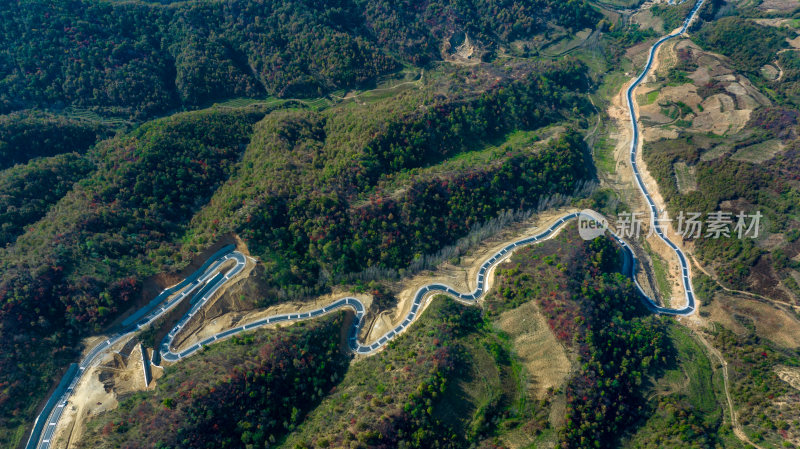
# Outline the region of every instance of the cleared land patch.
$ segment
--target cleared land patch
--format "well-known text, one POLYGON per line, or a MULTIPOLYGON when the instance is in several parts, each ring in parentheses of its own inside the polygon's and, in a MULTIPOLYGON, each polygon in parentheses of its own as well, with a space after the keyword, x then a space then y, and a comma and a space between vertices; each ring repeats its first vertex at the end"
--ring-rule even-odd
POLYGON ((696 169, 694 166, 689 166, 683 161, 674 163, 674 169, 676 177, 676 183, 679 190, 682 194, 697 190, 696 169))
POLYGON ((496 325, 512 339, 515 352, 526 372, 527 387, 537 399, 541 399, 545 396, 549 388, 557 388, 563 385, 570 371, 570 361, 563 346, 557 341, 535 303, 529 302, 514 309, 502 313, 496 321, 496 325))
POLYGON ((734 153, 731 157, 733 159, 746 162, 761 163, 768 161, 774 157, 786 147, 779 139, 772 139, 767 141, 741 148, 734 153))
POLYGON ((800 321, 786 312, 771 305, 753 300, 743 299, 727 294, 718 294, 708 307, 711 313, 710 319, 719 323, 735 332, 740 334, 745 332, 743 325, 733 317, 738 316, 746 316, 752 318, 757 335, 774 342, 782 347, 791 348, 800 348, 800 321))

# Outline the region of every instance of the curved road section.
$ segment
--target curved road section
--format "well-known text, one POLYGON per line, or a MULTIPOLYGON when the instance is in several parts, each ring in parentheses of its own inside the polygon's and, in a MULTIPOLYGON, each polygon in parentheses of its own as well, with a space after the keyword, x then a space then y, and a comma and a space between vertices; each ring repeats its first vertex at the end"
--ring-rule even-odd
POLYGON ((672 311, 673 314, 688 315, 693 313, 695 309, 695 300, 688 268, 688 263, 683 251, 668 238, 659 222, 659 213, 654 201, 646 188, 636 161, 640 133, 633 100, 633 92, 643 81, 649 73, 657 50, 665 42, 683 34, 696 16, 705 0, 698 0, 680 29, 676 32, 661 38, 651 47, 646 65, 642 72, 627 89, 626 96, 627 105, 630 114, 632 130, 632 137, 630 149, 630 161, 637 186, 644 197, 650 210, 651 219, 650 224, 660 239, 666 243, 677 255, 679 262, 686 299, 686 305, 683 309, 672 311))
MULTIPOLYGON (((539 243, 553 237, 570 221, 579 217, 602 223, 602 216, 589 210, 564 215, 539 234, 508 244, 494 254, 480 266, 476 279, 476 289, 464 294, 444 284, 432 284, 422 287, 416 292, 410 309, 402 322, 370 344, 359 342, 358 336, 362 328, 365 307, 358 299, 351 297, 341 298, 324 307, 304 312, 276 315, 221 332, 181 350, 174 348, 174 339, 192 318, 222 286, 244 269, 246 258, 231 245, 225 247, 209 258, 203 266, 178 284, 165 290, 144 307, 123 322, 122 330, 113 334, 90 350, 80 363, 71 365, 35 421, 26 449, 49 449, 59 421, 75 387, 85 373, 115 344, 155 321, 191 295, 190 309, 164 338, 155 354, 165 361, 176 362, 195 353, 204 347, 239 333, 278 323, 287 323, 314 318, 342 309, 352 310, 355 315, 348 339, 350 348, 354 353, 366 355, 376 352, 409 327, 419 317, 426 300, 435 294, 446 294, 464 303, 473 304, 486 293, 488 274, 493 267, 508 258, 513 250, 520 247, 539 243), (233 261, 233 267, 223 269, 229 261, 233 261)), ((626 94, 633 132, 630 150, 630 159, 637 184, 650 208, 651 224, 660 238, 675 251, 679 259, 687 305, 680 309, 662 307, 645 293, 635 276, 638 260, 630 245, 622 238, 609 230, 610 235, 622 247, 624 258, 623 273, 632 278, 642 301, 653 313, 673 315, 691 315, 696 308, 686 257, 680 249, 668 239, 658 222, 658 211, 645 186, 636 163, 636 156, 639 139, 639 130, 632 97, 634 91, 650 71, 656 50, 665 42, 684 33, 705 0, 698 0, 679 32, 661 38, 652 46, 645 68, 628 89, 626 94)))
MULTIPOLYGON (((59 420, 75 387, 85 372, 103 357, 111 347, 124 339, 131 337, 142 328, 152 323, 171 310, 188 296, 194 295, 191 301, 204 304, 222 284, 216 284, 212 292, 205 287, 218 278, 214 276, 228 259, 236 259, 236 264, 222 278, 226 280, 236 275, 243 269, 245 260, 242 254, 234 251, 234 245, 228 245, 210 257, 201 267, 178 284, 164 290, 152 301, 123 322, 121 330, 109 336, 90 350, 79 363, 71 365, 36 419, 26 449, 40 448, 49 449, 52 437, 55 432, 59 420)), ((197 312, 195 307, 190 312, 197 312)))

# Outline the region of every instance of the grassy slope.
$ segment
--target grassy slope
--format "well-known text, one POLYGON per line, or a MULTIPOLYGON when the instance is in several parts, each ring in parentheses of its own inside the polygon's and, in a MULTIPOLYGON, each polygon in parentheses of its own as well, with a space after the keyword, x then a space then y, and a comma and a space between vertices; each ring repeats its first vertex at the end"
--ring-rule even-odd
MULTIPOLYGON (((475 338, 481 323, 478 309, 468 308, 444 297, 437 297, 420 319, 402 336, 396 339, 377 355, 354 362, 342 381, 283 443, 281 447, 313 447, 330 445, 337 448, 351 440, 369 444, 393 444, 411 438, 410 433, 417 431, 425 434, 438 444, 447 445, 446 440, 453 437, 452 445, 463 441, 463 433, 451 434, 450 429, 435 424, 439 419, 438 407, 439 399, 450 385, 452 376, 468 371, 476 364, 485 368, 490 379, 498 377, 496 365, 479 360, 471 362, 470 340, 475 338), (423 401, 426 405, 417 413, 418 402, 413 399, 415 392, 430 395, 423 401), (432 379, 443 379, 444 386, 431 389, 432 379)), ((490 390, 497 381, 490 380, 483 388, 490 390)), ((489 395, 489 390, 477 394, 489 395)))
POLYGON ((647 395, 649 399, 648 404, 651 413, 636 431, 626 437, 623 447, 633 448, 680 447, 693 447, 698 448, 713 447, 714 443, 726 439, 725 447, 738 447, 730 445, 731 427, 722 424, 723 407, 727 405, 724 394, 714 383, 714 374, 711 363, 702 346, 696 342, 690 332, 679 325, 673 323, 669 328, 669 336, 675 351, 667 366, 652 379, 652 385, 647 395))
POLYGON ((800 361, 795 350, 780 347, 768 340, 758 336, 751 319, 740 316, 733 317, 746 329, 742 336, 718 325, 712 336, 711 343, 720 350, 729 364, 730 378, 730 393, 744 431, 751 440, 765 447, 780 447, 800 437, 800 424, 797 420, 796 410, 793 405, 800 401, 800 394, 786 382, 780 379, 776 372, 778 366, 800 367, 800 361))

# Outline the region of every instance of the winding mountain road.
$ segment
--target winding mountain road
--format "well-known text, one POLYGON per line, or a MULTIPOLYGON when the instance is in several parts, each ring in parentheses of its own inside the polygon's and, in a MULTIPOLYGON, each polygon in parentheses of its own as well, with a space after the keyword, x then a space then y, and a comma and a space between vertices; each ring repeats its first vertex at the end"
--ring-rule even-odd
POLYGON ((647 62, 641 73, 631 84, 626 92, 626 100, 631 122, 632 134, 630 149, 630 161, 636 184, 646 201, 650 212, 650 225, 661 240, 674 250, 678 258, 686 300, 686 306, 682 309, 672 310, 673 314, 687 315, 693 313, 695 308, 695 298, 692 286, 687 258, 681 249, 668 238, 659 221, 659 212, 653 199, 646 187, 636 161, 640 138, 640 132, 633 99, 633 94, 636 88, 642 83, 649 73, 655 57, 656 52, 663 43, 684 34, 706 0, 698 0, 679 30, 660 39, 650 48, 647 62))
MULTIPOLYGON (((247 258, 232 246, 226 246, 208 259, 205 264, 177 285, 166 289, 149 303, 122 323, 122 329, 91 349, 78 364, 72 364, 36 419, 26 449, 49 449, 60 419, 75 387, 86 372, 101 359, 112 346, 126 338, 131 337, 141 329, 163 316, 191 294, 190 309, 164 338, 154 356, 153 362, 157 365, 156 354, 164 361, 176 362, 193 354, 205 346, 243 332, 278 323, 289 323, 314 318, 343 309, 351 309, 355 315, 348 339, 350 349, 357 354, 368 355, 376 352, 409 327, 419 316, 427 300, 435 294, 446 294, 463 303, 474 304, 487 292, 487 276, 493 267, 510 257, 512 251, 523 246, 537 244, 553 237, 570 221, 579 218, 602 222, 602 216, 589 210, 565 214, 539 234, 508 244, 494 254, 481 265, 476 277, 476 288, 468 293, 461 293, 449 286, 441 284, 430 284, 419 289, 414 296, 411 308, 402 322, 371 343, 358 341, 366 309, 358 299, 351 297, 342 298, 315 310, 272 316, 215 334, 178 352, 173 346, 174 339, 192 318, 220 288, 244 269, 247 258)), ((643 181, 636 162, 636 157, 639 141, 639 131, 632 93, 649 73, 656 51, 663 43, 684 33, 705 0, 698 0, 682 27, 676 32, 660 39, 651 47, 648 60, 644 69, 627 90, 627 101, 633 133, 630 151, 630 158, 636 182, 650 209, 651 224, 657 234, 678 255, 686 299, 686 306, 680 309, 662 307, 645 293, 635 275, 639 261, 630 245, 622 238, 611 231, 607 231, 620 246, 624 255, 623 274, 632 277, 642 302, 654 313, 687 316, 695 312, 695 300, 686 256, 679 247, 669 240, 658 222, 658 210, 643 181)))

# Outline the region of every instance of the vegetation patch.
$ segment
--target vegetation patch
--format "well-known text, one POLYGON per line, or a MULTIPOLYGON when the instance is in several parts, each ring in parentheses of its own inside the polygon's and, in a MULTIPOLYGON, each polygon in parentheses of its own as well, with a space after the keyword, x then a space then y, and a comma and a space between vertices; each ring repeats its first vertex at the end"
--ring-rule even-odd
POLYGON ((752 320, 743 316, 734 316, 746 330, 743 336, 738 335, 720 325, 713 335, 713 345, 721 350, 729 365, 732 398, 737 407, 740 422, 748 436, 754 443, 778 446, 795 441, 800 435, 800 428, 792 410, 793 404, 800 402, 800 394, 778 376, 775 370, 776 366, 800 367, 800 361, 795 354, 778 348, 757 335, 752 320))
POLYGON ((0 172, 0 243, 0 247, 13 243, 18 235, 22 234, 26 227, 43 218, 52 205, 65 196, 72 188, 75 183, 87 176, 94 170, 95 166, 90 160, 75 153, 68 153, 56 156, 36 159, 24 164, 20 164, 0 172))
POLYGON ((723 443, 724 439, 732 434, 730 427, 723 424, 723 411, 724 397, 718 397, 719 392, 714 382, 714 374, 711 361, 689 331, 677 324, 669 324, 668 335, 673 350, 668 354, 664 367, 653 377, 650 391, 648 393, 648 417, 644 423, 624 441, 623 447, 636 448, 702 448, 713 447, 723 443))
POLYGON ((652 268, 658 290, 658 294, 662 299, 666 307, 670 307, 670 299, 672 296, 672 284, 669 279, 668 274, 668 264, 659 254, 652 250, 649 244, 645 241, 643 245, 649 256, 652 263, 652 268))
POLYGON ((53 156, 64 153, 84 153, 97 142, 111 135, 113 130, 109 127, 97 122, 84 120, 75 120, 40 112, 27 111, 0 116, 0 171, 16 164, 25 163, 34 158, 53 156))
POLYGON ((77 445, 82 448, 128 447, 133 448, 173 448, 234 447, 244 445, 271 446, 304 420, 304 416, 341 380, 349 361, 340 348, 340 335, 344 314, 340 313, 308 323, 299 323, 285 329, 256 331, 214 345, 187 360, 168 368, 154 391, 136 393, 121 401, 118 408, 103 414, 88 424, 86 434, 77 445))
POLYGON ((297 97, 320 97, 330 92, 365 84, 378 77, 398 70, 405 64, 422 65, 441 59, 440 44, 459 28, 490 49, 523 36, 542 33, 551 25, 575 31, 593 27, 600 15, 585 1, 539 0, 522 5, 512 5, 500 0, 476 0, 455 4, 439 0, 402 9, 385 0, 346 0, 335 4, 307 2, 261 3, 239 0, 232 3, 204 2, 101 2, 86 0, 56 4, 34 0, 3 4, 0 12, 5 18, 0 29, 5 49, 0 64, 7 69, 0 84, 0 114, 31 107, 79 107, 106 115, 140 120, 183 108, 193 108, 232 98, 297 97))
MULTIPOLYGON (((616 161, 614 156, 614 152, 616 148, 616 141, 607 134, 605 134, 597 139, 592 147, 593 151, 594 160, 597 166, 602 172, 610 174, 616 173, 616 161)), ((608 130, 610 133, 610 126, 608 130)))
POLYGON ((698 32, 692 35, 697 44, 706 49, 718 52, 730 58, 731 62, 737 69, 758 75, 760 68, 774 60, 778 51, 788 45, 785 40, 788 35, 787 31, 779 28, 762 26, 742 18, 736 17, 726 17, 704 24, 698 32))
POLYGON ((779 139, 772 139, 763 142, 739 148, 731 157, 733 159, 746 162, 757 163, 762 163, 775 157, 785 147, 779 139))
POLYGON ((487 358, 489 353, 481 343, 484 325, 479 309, 462 305, 446 297, 435 297, 423 315, 401 336, 392 341, 384 350, 373 356, 354 362, 342 380, 307 418, 283 443, 283 447, 341 447, 347 445, 383 447, 436 448, 463 447, 467 433, 457 432, 453 426, 473 416, 482 419, 486 412, 474 407, 462 411, 454 419, 448 410, 439 410, 444 397, 451 396, 449 405, 466 396, 490 404, 500 382, 499 368, 487 358), (461 390, 457 379, 475 379, 477 390, 466 392, 461 390), (475 369, 487 377, 485 381, 471 377, 475 369))
POLYGON ((668 344, 664 339, 662 325, 657 318, 648 315, 636 297, 630 280, 616 272, 620 263, 620 254, 612 242, 604 237, 587 242, 580 239, 572 225, 562 235, 536 246, 518 251, 511 259, 512 267, 498 272, 497 292, 487 299, 487 306, 497 308, 508 303, 517 304, 536 299, 556 337, 577 352, 580 367, 565 386, 566 409, 565 425, 558 433, 563 447, 593 447, 597 443, 609 445, 617 441, 623 429, 627 428, 640 417, 642 399, 639 387, 643 380, 642 376, 663 363, 668 344), (551 279, 551 287, 540 290, 537 285, 540 279, 551 279), (526 259, 532 261, 530 265, 525 264, 526 259))
POLYGON ((695 167, 689 165, 684 162, 680 161, 674 164, 674 168, 676 179, 677 188, 681 194, 686 194, 697 189, 696 171, 695 167))

